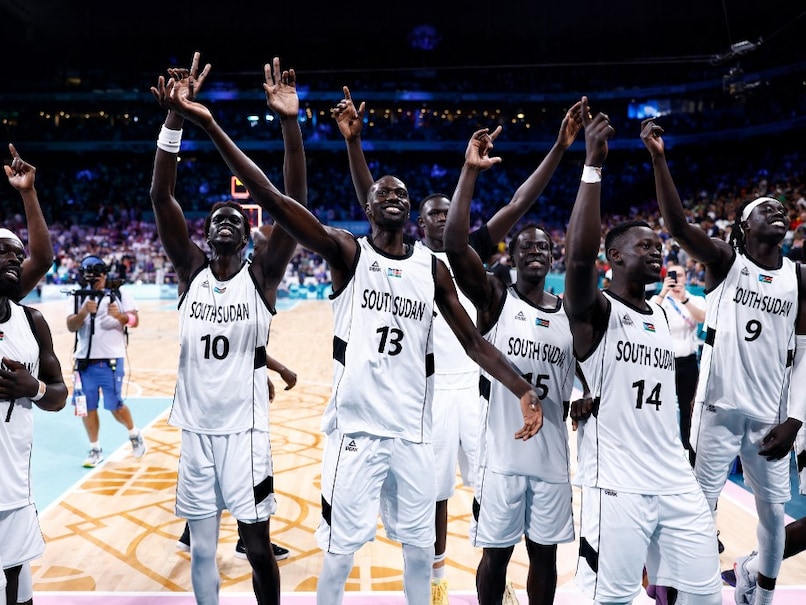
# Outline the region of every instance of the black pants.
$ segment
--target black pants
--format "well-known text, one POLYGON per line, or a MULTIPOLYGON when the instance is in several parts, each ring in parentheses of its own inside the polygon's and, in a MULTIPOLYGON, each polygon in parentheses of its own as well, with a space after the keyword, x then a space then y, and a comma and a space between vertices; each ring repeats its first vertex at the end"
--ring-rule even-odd
POLYGON ((694 453, 691 447, 689 437, 691 426, 692 407, 697 385, 699 370, 698 359, 696 353, 684 357, 675 357, 676 379, 676 389, 680 413, 680 434, 683 445, 689 452, 689 457, 693 464, 694 453))

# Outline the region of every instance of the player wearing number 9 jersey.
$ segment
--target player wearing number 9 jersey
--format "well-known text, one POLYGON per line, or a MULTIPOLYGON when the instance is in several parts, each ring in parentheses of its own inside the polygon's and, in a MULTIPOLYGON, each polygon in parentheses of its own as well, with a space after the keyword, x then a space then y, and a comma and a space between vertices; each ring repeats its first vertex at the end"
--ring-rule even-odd
MULTIPOLYGON (((691 257, 705 264, 707 333, 694 409, 691 442, 696 451, 695 473, 714 512, 733 460, 740 456, 745 480, 753 491, 758 517, 758 580, 754 603, 765 605, 771 603, 785 548, 785 504, 791 497, 789 470, 791 448, 806 417, 806 391, 802 387, 806 366, 802 352, 806 346, 806 267, 783 256, 781 244, 790 226, 787 209, 777 198, 764 196, 741 203, 736 210, 729 241, 708 237, 700 228, 689 224, 666 160, 662 128, 652 120, 644 121, 641 137, 652 157, 659 207, 670 233, 691 257)), ((736 603, 749 601, 756 586, 736 586, 736 603)))

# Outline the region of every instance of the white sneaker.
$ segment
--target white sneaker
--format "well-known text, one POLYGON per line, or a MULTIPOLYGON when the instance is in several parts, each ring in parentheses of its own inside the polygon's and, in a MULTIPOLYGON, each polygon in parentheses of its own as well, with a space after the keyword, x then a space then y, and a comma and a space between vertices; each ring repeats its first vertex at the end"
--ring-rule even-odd
POLYGON ((757 575, 748 571, 747 566, 748 562, 755 558, 758 553, 754 551, 748 555, 737 559, 734 565, 736 584, 734 593, 735 601, 738 605, 753 605, 757 580, 757 575))
POLYGON ((95 468, 104 458, 102 451, 103 450, 99 448, 97 449, 94 448, 89 450, 89 454, 82 465, 86 468, 95 468))
POLYGON ((520 601, 515 592, 514 586, 510 580, 506 584, 504 593, 502 601, 502 605, 520 605, 520 601))
POLYGON ((135 436, 130 438, 130 441, 132 445, 132 451, 134 459, 141 459, 145 453, 147 449, 141 432, 135 436))

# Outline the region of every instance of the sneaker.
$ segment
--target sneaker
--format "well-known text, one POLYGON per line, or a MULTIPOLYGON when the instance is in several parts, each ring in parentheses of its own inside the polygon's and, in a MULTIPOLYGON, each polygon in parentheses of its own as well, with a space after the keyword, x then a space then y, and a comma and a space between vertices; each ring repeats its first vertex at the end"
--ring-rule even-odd
POLYGON ((276 561, 280 561, 289 558, 289 550, 274 543, 271 544, 276 561))
POLYGON ((748 556, 738 558, 734 565, 735 578, 736 582, 734 594, 737 605, 752 605, 757 581, 757 574, 750 573, 747 568, 748 562, 757 556, 757 552, 753 551, 748 556))
POLYGON ((134 459, 141 459, 146 452, 146 446, 141 433, 139 433, 135 436, 130 438, 130 441, 132 445, 132 451, 134 459))
POLYGON ((438 580, 431 580, 431 605, 449 605, 448 594, 447 588, 448 584, 446 579, 444 578, 438 580))
POLYGON ((734 569, 728 569, 721 572, 721 575, 723 582, 732 587, 736 587, 736 577, 734 569))
POLYGON ((502 601, 502 605, 520 605, 520 601, 515 592, 514 586, 510 580, 506 584, 504 593, 502 601))
POLYGON ((176 543, 176 547, 180 550, 186 552, 190 552, 190 540, 189 527, 187 523, 186 523, 182 534, 176 543))
MULTIPOLYGON (((289 550, 271 542, 271 544, 276 561, 280 561, 289 557, 289 550)), ((246 550, 242 539, 239 537, 238 541, 235 548, 235 557, 242 559, 247 559, 246 550)))
POLYGON ((89 450, 89 454, 82 465, 86 468, 95 468, 104 458, 101 448, 97 449, 93 448, 94 449, 89 450))

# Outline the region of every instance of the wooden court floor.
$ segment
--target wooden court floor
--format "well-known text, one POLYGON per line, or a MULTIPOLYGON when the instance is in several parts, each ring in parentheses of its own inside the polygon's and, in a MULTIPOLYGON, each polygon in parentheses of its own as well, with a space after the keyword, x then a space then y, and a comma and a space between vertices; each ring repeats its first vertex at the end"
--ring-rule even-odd
MULTIPOLYGON (((188 555, 174 547, 184 522, 174 515, 175 482, 179 444, 179 431, 167 425, 165 412, 144 430, 149 452, 139 462, 130 458, 128 444, 39 514, 47 545, 44 557, 32 563, 35 592, 87 591, 145 593, 191 592, 188 555)), ((290 391, 283 390, 281 381, 276 377, 277 395, 270 412, 278 511, 271 521, 272 540, 290 550, 292 555, 280 564, 283 593, 314 591, 322 557, 313 537, 320 515, 320 470, 323 438, 318 425, 330 392, 332 321, 329 301, 307 301, 274 317, 268 352, 298 373, 298 385, 290 391)), ((174 301, 139 301, 141 326, 132 330, 128 349, 129 391, 138 395, 172 397, 178 351, 178 319, 174 301)), ((446 572, 451 590, 472 592, 480 551, 470 546, 467 537, 473 492, 460 486, 449 504, 449 531, 446 572)), ((402 591, 402 558, 399 544, 388 541, 379 525, 378 539, 359 551, 347 587, 348 591, 402 591)), ((734 559, 754 548, 756 521, 750 500, 740 494, 735 498, 729 494, 721 500, 718 523, 726 549, 722 556, 722 569, 731 567, 734 559)), ((249 563, 233 556, 237 536, 235 522, 225 513, 218 550, 223 593, 251 593, 251 577, 249 563)), ((70 373, 73 336, 64 328, 65 306, 62 302, 37 305, 49 321, 68 386, 72 383, 70 373)), ((559 588, 571 586, 576 564, 576 543, 559 547, 559 588)), ((806 555, 785 561, 778 585, 806 585, 806 555)), ((517 588, 524 588, 527 569, 525 547, 517 546, 508 574, 517 588)), ((113 420, 103 411, 102 428, 113 420)))

